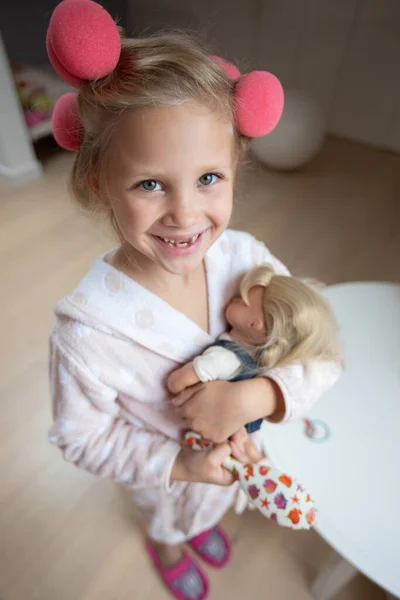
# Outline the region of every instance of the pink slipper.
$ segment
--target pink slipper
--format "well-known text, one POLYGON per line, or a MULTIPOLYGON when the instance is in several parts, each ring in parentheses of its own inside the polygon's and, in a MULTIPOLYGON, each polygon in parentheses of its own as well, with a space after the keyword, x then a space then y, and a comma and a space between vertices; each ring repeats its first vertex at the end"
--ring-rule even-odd
POLYGON ((164 582, 174 596, 179 600, 204 600, 208 597, 209 587, 208 581, 204 573, 188 553, 184 553, 180 561, 175 565, 171 567, 166 567, 162 565, 157 554, 149 539, 146 542, 146 549, 156 569, 164 582))
POLYGON ((228 537, 225 533, 219 526, 215 526, 191 539, 188 543, 193 550, 208 564, 216 568, 222 568, 229 560, 231 553, 231 545, 228 537))

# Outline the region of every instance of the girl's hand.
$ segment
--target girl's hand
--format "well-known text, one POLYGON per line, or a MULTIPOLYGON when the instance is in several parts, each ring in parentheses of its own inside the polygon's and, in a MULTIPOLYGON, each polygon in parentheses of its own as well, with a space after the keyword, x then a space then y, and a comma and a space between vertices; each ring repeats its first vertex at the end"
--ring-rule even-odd
POLYGON ((222 443, 247 423, 257 419, 269 416, 281 409, 278 399, 280 391, 277 385, 269 379, 262 377, 257 377, 253 379, 237 382, 216 381, 205 383, 201 383, 186 389, 171 401, 177 409, 180 415, 187 423, 187 428, 198 433, 204 438, 215 443, 222 443))
POLYGON ((177 457, 172 469, 171 476, 171 481, 182 481, 215 484, 223 486, 228 486, 232 484, 234 480, 232 473, 223 467, 224 460, 231 455, 231 448, 228 443, 224 443, 207 452, 195 451, 184 447, 177 457))
POLYGON ((224 381, 214 381, 205 384, 201 383, 185 390, 178 396, 172 400, 173 405, 177 407, 179 415, 186 420, 187 429, 192 430, 199 434, 205 439, 215 443, 225 442, 230 436, 247 422, 241 401, 242 397, 238 392, 237 384, 224 381))
POLYGON ((263 458, 263 454, 259 451, 257 447, 251 439, 245 428, 244 427, 231 436, 230 443, 232 456, 241 462, 246 463, 258 463, 263 458))

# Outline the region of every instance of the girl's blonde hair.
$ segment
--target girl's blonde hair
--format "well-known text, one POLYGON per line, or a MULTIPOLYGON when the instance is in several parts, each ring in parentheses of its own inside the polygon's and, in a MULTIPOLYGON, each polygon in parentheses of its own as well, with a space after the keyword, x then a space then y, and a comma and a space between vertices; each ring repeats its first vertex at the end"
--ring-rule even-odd
POLYGON ((241 282, 240 292, 244 302, 248 305, 248 294, 252 287, 259 286, 264 287, 263 306, 266 330, 266 339, 264 344, 258 348, 258 356, 260 367, 272 368, 296 362, 305 362, 312 359, 341 361, 338 337, 338 326, 334 315, 328 303, 319 291, 323 285, 314 281, 297 279, 293 277, 276 274, 270 265, 263 265, 255 268, 248 273, 241 282))
MULTIPOLYGON (((85 131, 83 144, 77 154, 72 173, 72 190, 76 199, 85 208, 91 210, 102 208, 109 211, 106 189, 107 151, 115 127, 123 113, 140 107, 155 106, 174 106, 194 100, 208 107, 228 122, 234 123, 233 89, 235 85, 218 63, 211 59, 206 49, 190 35, 183 33, 156 34, 142 39, 127 39, 120 29, 122 49, 118 65, 110 75, 99 81, 83 83, 79 91, 78 104, 79 116, 85 131)), ((236 146, 240 154, 249 141, 239 134, 234 127, 236 146)))

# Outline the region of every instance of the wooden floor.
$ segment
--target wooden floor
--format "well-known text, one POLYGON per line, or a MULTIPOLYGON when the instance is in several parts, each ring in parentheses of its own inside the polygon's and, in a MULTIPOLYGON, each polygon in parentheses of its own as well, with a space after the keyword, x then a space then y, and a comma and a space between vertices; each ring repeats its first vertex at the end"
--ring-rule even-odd
MULTIPOLYGON (((155 576, 143 551, 141 534, 131 504, 120 489, 108 481, 99 480, 63 462, 59 453, 46 442, 46 432, 51 420, 47 379, 47 337, 52 325, 52 307, 56 300, 73 287, 93 257, 113 243, 105 225, 95 224, 79 214, 68 199, 66 180, 73 158, 66 153, 46 151, 43 180, 15 189, 0 181, 0 283, 1 287, 0 394, 0 597, 4 600, 163 600, 170 598, 155 576)), ((365 279, 400 281, 400 157, 331 138, 321 154, 308 169, 292 174, 271 173, 257 165, 250 165, 241 183, 242 199, 237 201, 234 225, 258 235, 295 273, 315 277, 330 283, 346 280, 365 279)), ((309 584, 330 550, 315 533, 301 533, 281 530, 252 512, 239 519, 229 514, 225 524, 234 537, 235 549, 231 565, 222 573, 211 573, 212 600, 264 597, 273 600, 311 600, 309 584)), ((377 600, 384 597, 382 591, 361 575, 337 596, 337 600, 377 600)))

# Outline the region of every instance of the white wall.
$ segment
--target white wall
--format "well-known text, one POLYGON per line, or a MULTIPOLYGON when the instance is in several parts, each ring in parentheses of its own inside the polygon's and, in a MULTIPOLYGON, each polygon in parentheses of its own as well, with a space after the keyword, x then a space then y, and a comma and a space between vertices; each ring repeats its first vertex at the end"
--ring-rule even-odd
POLYGON ((330 127, 335 132, 378 145, 400 150, 400 0, 367 0, 361 3, 354 22, 353 32, 348 44, 343 62, 338 74, 335 96, 330 115, 330 127))
POLYGON ((400 150, 400 79, 399 75, 400 53, 400 0, 304 0, 300 2, 265 0, 262 4, 262 15, 256 37, 259 41, 257 52, 257 62, 260 66, 267 65, 279 75, 287 87, 295 87, 310 93, 322 107, 327 119, 328 130, 336 134, 379 146, 400 150))
POLYGON ((226 58, 246 64, 253 54, 253 19, 252 15, 254 8, 251 0, 149 0, 145 3, 141 0, 128 0, 128 15, 130 31, 134 34, 140 34, 146 31, 157 31, 161 29, 176 28, 188 29, 197 32, 200 36, 206 36, 216 50, 220 49, 226 58))
POLYGON ((34 154, 27 130, 24 123, 21 109, 16 95, 15 86, 9 69, 7 56, 0 36, 0 174, 18 183, 27 181, 41 174, 41 168, 34 154))
POLYGON ((147 27, 155 29, 172 26, 187 27, 208 32, 208 36, 228 59, 235 60, 239 66, 265 68, 275 72, 281 79, 286 88, 298 88, 310 94, 320 105, 326 117, 328 130, 336 134, 371 144, 400 151, 400 0, 146 0, 128 0, 130 21, 135 31, 142 31, 147 27))

